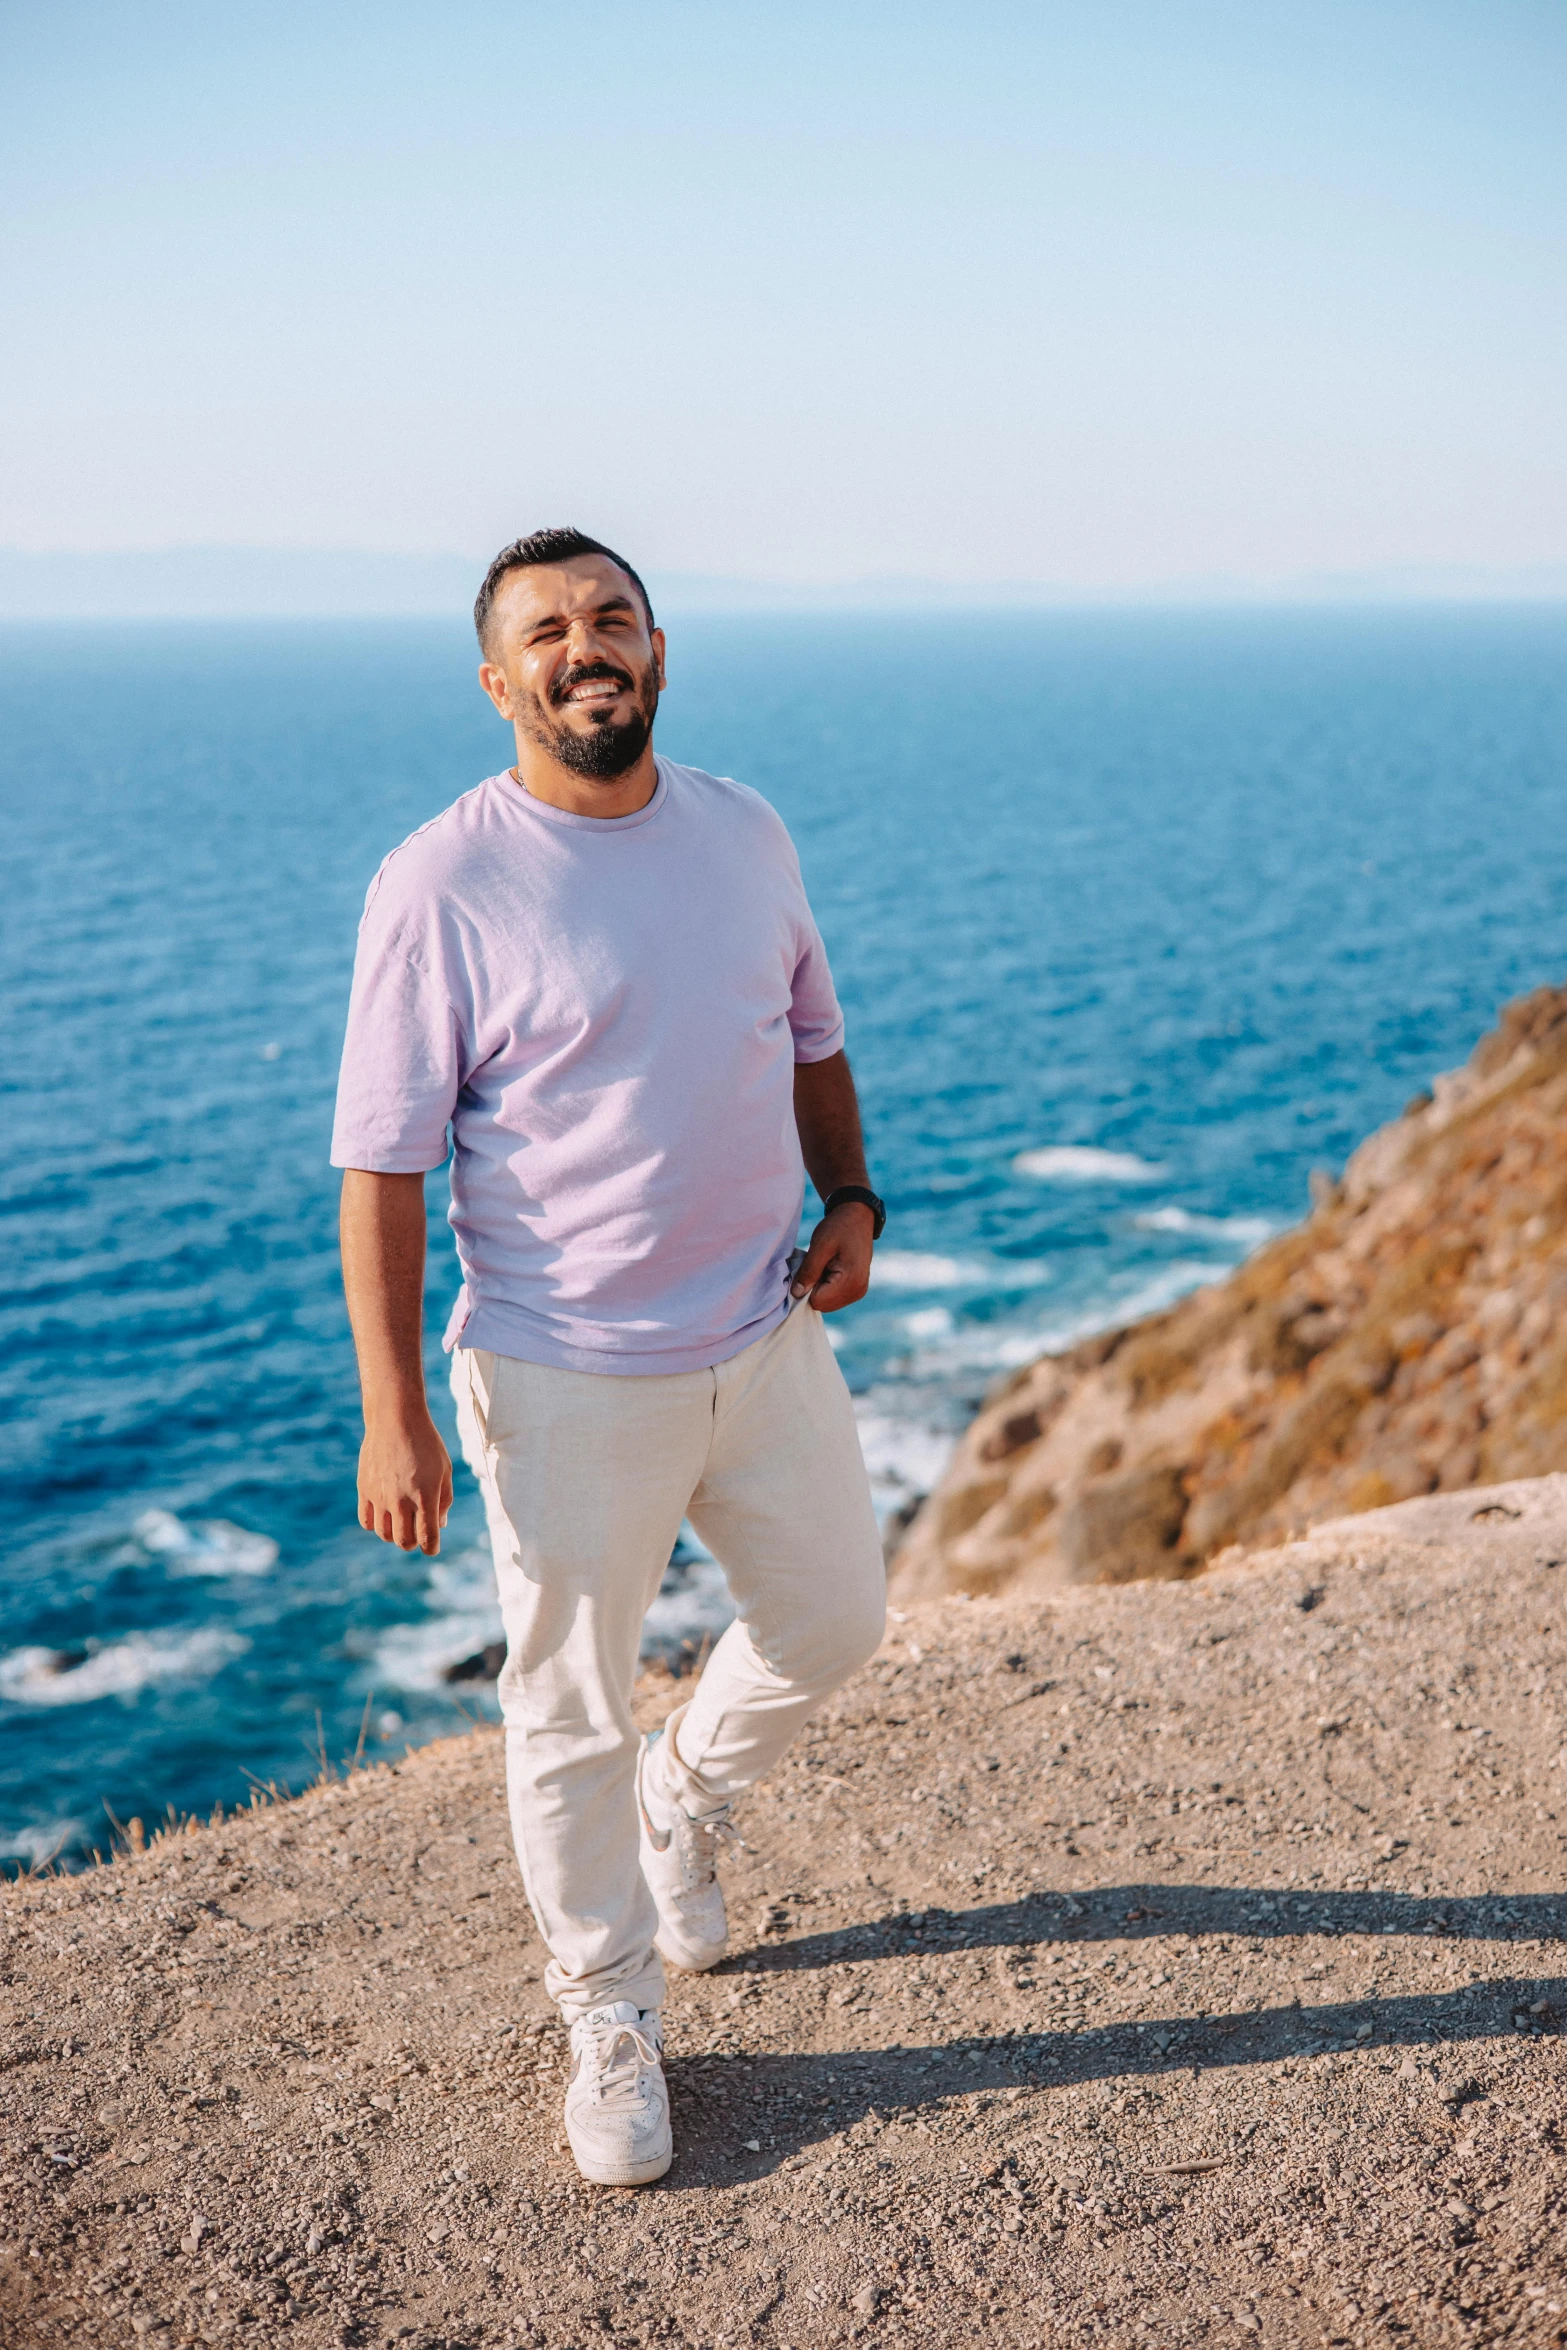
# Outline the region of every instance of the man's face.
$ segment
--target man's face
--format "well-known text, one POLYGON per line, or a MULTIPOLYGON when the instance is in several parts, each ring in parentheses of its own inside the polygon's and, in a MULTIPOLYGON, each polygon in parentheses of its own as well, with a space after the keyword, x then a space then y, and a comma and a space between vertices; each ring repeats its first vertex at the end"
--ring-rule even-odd
POLYGON ((604 557, 583 555, 556 565, 516 569, 503 578, 491 611, 480 681, 501 714, 573 774, 601 780, 615 779, 635 764, 648 744, 664 678, 663 632, 649 629, 643 603, 626 575, 604 557))

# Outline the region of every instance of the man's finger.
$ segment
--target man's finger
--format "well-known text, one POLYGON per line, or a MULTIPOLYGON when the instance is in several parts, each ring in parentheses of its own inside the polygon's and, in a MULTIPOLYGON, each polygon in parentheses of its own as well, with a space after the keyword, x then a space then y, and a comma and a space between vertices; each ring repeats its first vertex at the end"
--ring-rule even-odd
POLYGON ((814 1310, 830 1312, 855 1301, 863 1294, 865 1285, 848 1266, 835 1261, 813 1291, 811 1301, 814 1310))
POLYGON ((419 1549, 428 1555, 435 1555, 439 1552, 441 1519, 438 1510, 432 1508, 425 1498, 421 1497, 418 1510, 417 1525, 419 1549))
POLYGON ((803 1261, 793 1279, 791 1294, 797 1299, 805 1297, 824 1275, 833 1257, 833 1243, 828 1239, 824 1239, 820 1228, 810 1244, 803 1261))

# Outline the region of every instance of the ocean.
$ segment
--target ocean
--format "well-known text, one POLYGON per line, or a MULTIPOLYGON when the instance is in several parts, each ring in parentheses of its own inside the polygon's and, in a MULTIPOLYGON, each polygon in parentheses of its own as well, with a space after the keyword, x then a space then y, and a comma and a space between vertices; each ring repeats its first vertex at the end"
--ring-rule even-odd
MULTIPOLYGON (((1470 1048, 1501 1002, 1567 966, 1567 611, 1515 610, 696 618, 674 621, 660 748, 759 787, 790 823, 837 976, 889 1226, 871 1296, 833 1326, 882 1508, 902 1508, 937 1477, 955 1431, 991 1382, 1035 1353, 1215 1279, 1305 1209, 1311 1170, 1337 1170, 1357 1141, 1470 1048)), ((495 1710, 487 1684, 444 1677, 499 1634, 477 1495, 464 1470, 442 1558, 396 1554, 356 1528, 357 1391, 336 1265, 329 1122, 355 923, 368 878, 389 846, 512 754, 478 689, 465 628, 439 622, 12 627, 0 632, 0 809, 5 873, 0 1352, 10 1532, 0 1615, 0 1852, 13 1866, 105 1846, 113 1823, 243 1802, 252 1782, 297 1786, 357 1748, 381 1758, 495 1710)), ((725 1620, 720 1570, 683 1542, 649 1624, 649 1649, 678 1659, 725 1620)), ((442 1177, 430 1179, 429 1325, 439 1334, 455 1284, 442 1177)), ((430 1340, 434 1406, 451 1434, 437 1339, 430 1340)))

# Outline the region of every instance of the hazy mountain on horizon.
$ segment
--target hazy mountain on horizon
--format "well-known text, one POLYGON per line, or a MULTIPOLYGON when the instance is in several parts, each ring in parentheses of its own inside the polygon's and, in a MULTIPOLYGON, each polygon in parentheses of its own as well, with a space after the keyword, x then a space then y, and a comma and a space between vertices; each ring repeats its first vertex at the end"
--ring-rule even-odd
MULTIPOLYGON (((452 554, 390 554, 361 550, 198 545, 142 550, 29 550, 0 546, 0 620, 465 616, 483 573, 484 560, 452 554)), ((838 609, 898 609, 1484 602, 1567 600, 1567 563, 1526 567, 1413 566, 1262 581, 1217 575, 1109 589, 1065 582, 948 583, 940 580, 878 577, 817 584, 698 574, 647 574, 655 605, 673 612, 838 609)))

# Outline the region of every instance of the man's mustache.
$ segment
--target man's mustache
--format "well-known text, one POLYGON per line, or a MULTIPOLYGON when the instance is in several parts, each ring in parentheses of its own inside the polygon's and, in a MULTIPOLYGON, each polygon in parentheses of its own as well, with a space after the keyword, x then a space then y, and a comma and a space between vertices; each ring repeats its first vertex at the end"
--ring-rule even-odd
POLYGON ((550 701, 558 707, 575 687, 584 682, 599 680, 615 682, 628 692, 635 692, 634 681, 627 672, 606 662, 577 665, 563 673, 550 690, 550 701))

